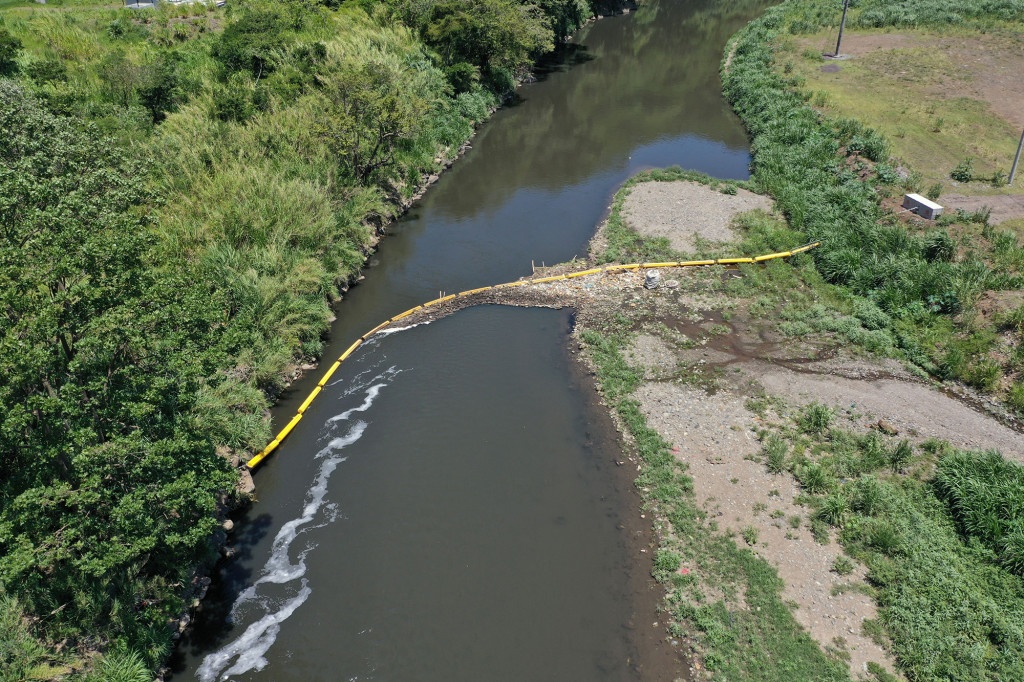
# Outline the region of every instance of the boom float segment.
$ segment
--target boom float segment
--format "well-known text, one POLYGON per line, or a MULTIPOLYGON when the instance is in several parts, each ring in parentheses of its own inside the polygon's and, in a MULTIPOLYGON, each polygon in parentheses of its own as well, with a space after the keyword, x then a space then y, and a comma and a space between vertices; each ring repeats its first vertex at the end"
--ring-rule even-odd
POLYGON ((439 297, 398 314, 374 327, 351 345, 326 372, 309 395, 303 402, 293 418, 262 451, 246 462, 247 468, 253 469, 275 450, 300 421, 306 411, 341 364, 346 359, 371 336, 394 322, 405 318, 415 313, 459 297, 465 297, 495 289, 509 288, 564 280, 592 275, 609 274, 647 269, 675 267, 693 267, 761 263, 768 260, 789 257, 820 246, 820 242, 813 242, 788 251, 768 254, 751 258, 727 258, 712 260, 702 260, 614 265, 571 273, 529 280, 522 280, 482 287, 439 297))

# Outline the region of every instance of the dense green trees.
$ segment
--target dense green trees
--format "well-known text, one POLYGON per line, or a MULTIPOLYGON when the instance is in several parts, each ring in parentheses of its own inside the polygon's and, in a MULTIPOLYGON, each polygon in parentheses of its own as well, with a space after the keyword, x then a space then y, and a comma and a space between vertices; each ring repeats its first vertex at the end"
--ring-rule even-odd
POLYGON ((0 501, 0 584, 17 594, 28 612, 49 615, 42 630, 53 640, 92 631, 100 642, 118 637, 143 650, 152 665, 164 654, 170 637, 166 622, 181 606, 177 586, 190 565, 208 553, 218 497, 231 490, 234 474, 190 416, 208 368, 194 356, 209 342, 208 302, 181 292, 185 282, 164 276, 147 261, 153 240, 141 208, 150 198, 141 182, 146 162, 91 127, 51 115, 14 83, 0 80, 0 225, 0 304, 4 317, 0 338, 0 501))
POLYGON ((57 675, 70 662, 97 680, 156 667, 171 643, 170 620, 180 614, 191 568, 210 559, 218 506, 231 495, 237 477, 217 447, 254 451, 269 438, 265 409, 297 362, 317 354, 332 313, 327 304, 362 266, 376 227, 390 218, 443 157, 454 153, 534 58, 588 13, 581 0, 437 2, 304 3, 251 0, 228 7, 163 5, 147 14, 80 5, 68 13, 43 6, 0 27, 0 72, 16 79, 0 79, 0 443, 0 679, 57 675))

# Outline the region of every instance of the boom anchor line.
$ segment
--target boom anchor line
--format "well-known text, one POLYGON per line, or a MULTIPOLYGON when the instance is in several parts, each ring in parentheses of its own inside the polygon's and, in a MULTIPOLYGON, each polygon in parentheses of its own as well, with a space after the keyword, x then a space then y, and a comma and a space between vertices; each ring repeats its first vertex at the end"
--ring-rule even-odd
POLYGON ((790 250, 753 257, 729 258, 666 262, 654 262, 618 265, 612 265, 559 275, 497 284, 446 295, 441 290, 439 297, 398 314, 377 325, 362 335, 343 352, 324 374, 298 409, 296 414, 264 449, 246 462, 246 466, 251 470, 255 468, 275 451, 301 420, 310 406, 323 390, 327 383, 345 360, 370 337, 394 323, 415 314, 457 298, 466 297, 491 290, 531 285, 603 274, 613 274, 644 269, 704 267, 717 265, 732 266, 743 264, 755 264, 799 254, 820 246, 820 242, 812 242, 790 250))

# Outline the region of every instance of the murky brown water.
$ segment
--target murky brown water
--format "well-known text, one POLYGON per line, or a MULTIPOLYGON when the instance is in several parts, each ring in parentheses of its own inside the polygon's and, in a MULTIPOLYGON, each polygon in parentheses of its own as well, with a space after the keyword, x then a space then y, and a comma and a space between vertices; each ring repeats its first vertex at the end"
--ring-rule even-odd
MULTIPOLYGON (((256 474, 259 501, 238 523, 233 535, 238 556, 220 567, 220 579, 193 632, 175 653, 175 680, 616 680, 672 678, 678 658, 668 649, 650 653, 651 595, 638 553, 638 504, 607 419, 565 352, 569 312, 480 307, 435 323, 377 338, 359 349, 281 448, 256 474)), ((538 82, 520 89, 520 102, 499 112, 474 140, 474 148, 443 177, 383 242, 365 281, 342 302, 326 357, 334 358, 358 336, 381 320, 438 294, 514 279, 529 272, 531 262, 555 263, 582 254, 617 185, 640 168, 678 164, 721 177, 747 177, 746 136, 719 94, 718 66, 726 39, 769 2, 651 0, 632 15, 606 19, 586 28, 538 82)), ((287 420, 317 378, 314 371, 275 413, 287 420)))

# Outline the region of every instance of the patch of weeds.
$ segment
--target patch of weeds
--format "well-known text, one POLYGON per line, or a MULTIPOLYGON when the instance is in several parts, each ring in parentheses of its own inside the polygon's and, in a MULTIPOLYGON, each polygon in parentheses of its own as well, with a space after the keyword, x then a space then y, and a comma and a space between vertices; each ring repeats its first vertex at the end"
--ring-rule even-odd
POLYGON ((773 519, 780 519, 785 516, 785 512, 781 509, 773 510, 769 516, 773 519))
POLYGON ((768 496, 771 497, 780 497, 781 493, 780 492, 776 487, 768 491, 768 496))
POLYGON ((834 417, 834 411, 818 402, 814 401, 805 407, 802 411, 798 420, 798 424, 803 433, 818 435, 822 434, 830 428, 834 417))
POLYGON ((736 477, 734 477, 730 479, 730 483, 734 484, 734 485, 739 483, 740 479, 736 477))
POLYGON ((748 314, 752 317, 757 318, 766 316, 774 312, 777 307, 777 303, 773 298, 766 296, 760 296, 748 305, 748 314))
POLYGON ((754 515, 757 516, 766 511, 767 511, 767 504, 762 502, 758 502, 753 505, 752 510, 754 515))
POLYGON ((873 661, 869 661, 866 666, 867 672, 878 682, 899 682, 899 678, 889 672, 879 664, 873 661))
POLYGON ((811 520, 810 529, 812 535, 814 539, 818 544, 825 545, 829 544, 830 540, 829 525, 819 519, 816 518, 811 520))
POLYGON ((713 336, 720 335, 724 335, 730 333, 730 328, 726 325, 716 323, 709 326, 708 329, 708 333, 713 336))
POLYGON ((850 558, 844 555, 838 555, 832 563, 831 570, 841 576, 849 575, 854 569, 854 564, 850 558))
POLYGON ((826 646, 826 651, 838 659, 848 663, 851 659, 851 655, 847 647, 846 639, 838 636, 833 639, 831 644, 826 646))
POLYGON ((757 528, 753 526, 745 526, 741 532, 741 535, 747 545, 753 546, 757 544, 759 536, 759 532, 757 528))
POLYGON ((656 579, 663 581, 667 578, 669 574, 673 573, 679 568, 682 558, 678 553, 668 549, 660 548, 655 556, 653 574, 656 579))
POLYGON ((790 528, 795 530, 800 528, 802 524, 802 517, 799 515, 793 515, 789 517, 788 521, 790 528))
POLYGON ((774 474, 779 474, 786 470, 786 458, 788 450, 787 442, 776 434, 771 434, 766 440, 763 446, 763 450, 765 457, 765 464, 768 471, 774 474))

